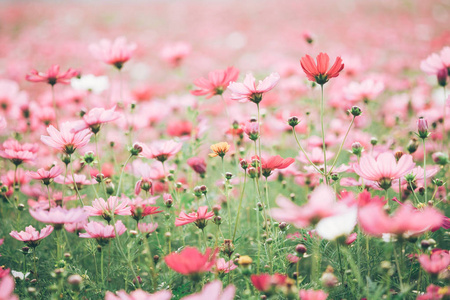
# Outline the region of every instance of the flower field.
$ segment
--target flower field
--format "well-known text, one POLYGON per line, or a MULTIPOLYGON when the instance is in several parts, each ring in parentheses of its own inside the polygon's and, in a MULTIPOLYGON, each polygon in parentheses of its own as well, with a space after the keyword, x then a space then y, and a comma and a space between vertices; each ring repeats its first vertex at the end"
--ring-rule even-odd
POLYGON ((442 1, 359 1, 180 0, 174 1, 5 1, 0 3, 0 290, 0 299, 91 299, 170 300, 292 299, 309 300, 344 299, 414 299, 423 300, 450 299, 449 171, 450 115, 449 79, 450 73, 450 2, 442 1))

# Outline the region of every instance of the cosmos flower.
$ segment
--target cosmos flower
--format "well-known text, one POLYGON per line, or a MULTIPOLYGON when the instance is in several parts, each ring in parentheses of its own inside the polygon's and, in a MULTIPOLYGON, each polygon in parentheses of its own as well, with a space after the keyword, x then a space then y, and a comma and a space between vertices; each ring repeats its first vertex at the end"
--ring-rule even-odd
POLYGON ((31 216, 39 222, 52 224, 59 225, 70 223, 80 222, 87 219, 88 215, 83 208, 77 208, 67 209, 57 206, 59 207, 51 208, 48 211, 40 209, 34 210, 29 211, 31 216))
POLYGON ((155 159, 161 162, 165 161, 172 157, 180 151, 182 147, 182 143, 178 143, 172 140, 167 141, 158 141, 153 143, 149 146, 144 145, 142 155, 147 158, 155 159))
POLYGON ((442 271, 447 269, 450 263, 450 255, 448 251, 446 250, 436 250, 438 251, 433 251, 429 257, 427 254, 424 254, 420 255, 418 259, 422 267, 427 273, 436 274, 440 273, 442 271))
POLYGON ((182 226, 187 224, 194 223, 201 229, 203 229, 206 225, 206 221, 210 219, 214 216, 214 212, 207 212, 208 208, 207 206, 203 206, 199 207, 197 212, 194 212, 187 214, 185 212, 181 212, 179 216, 176 218, 175 222, 175 226, 182 226))
POLYGON ((222 288, 222 283, 219 279, 209 283, 204 286, 201 292, 190 295, 182 298, 181 300, 233 300, 236 292, 235 286, 231 285, 227 286, 223 291, 222 288))
POLYGON ((73 129, 74 132, 78 132, 89 128, 95 135, 101 130, 101 125, 110 122, 114 121, 120 118, 121 114, 115 111, 115 106, 110 109, 106 109, 102 107, 97 107, 92 109, 87 113, 83 116, 83 120, 78 121, 74 122, 73 129))
POLYGON ((230 145, 226 142, 222 142, 214 144, 209 148, 214 152, 209 154, 210 157, 214 157, 219 156, 223 158, 230 148, 230 145))
POLYGON ((29 144, 31 143, 20 144, 17 140, 9 139, 2 144, 3 150, 0 150, 0 156, 9 160, 15 165, 17 166, 23 163, 33 163, 37 155, 38 148, 40 147, 36 144, 29 144))
POLYGON ((227 88, 232 92, 231 99, 241 102, 246 102, 250 101, 259 104, 262 100, 263 94, 273 89, 280 79, 280 75, 277 73, 273 73, 261 81, 256 85, 254 76, 250 73, 248 73, 245 78, 243 83, 231 82, 227 88))
POLYGON ((313 81, 321 85, 322 85, 329 81, 329 79, 339 76, 339 72, 343 70, 344 66, 341 57, 337 57, 332 67, 328 71, 329 63, 329 56, 325 53, 320 53, 317 57, 317 66, 314 60, 311 56, 307 55, 301 58, 300 62, 303 70, 307 76, 308 80, 313 81))
POLYGON ((97 59, 114 66, 119 70, 123 67, 124 63, 128 61, 134 53, 137 47, 135 43, 128 44, 125 37, 119 37, 112 41, 107 39, 103 39, 97 44, 91 44, 89 47, 91 54, 97 59))
POLYGON ((129 207, 127 201, 121 201, 119 197, 114 196, 110 196, 106 201, 102 198, 98 198, 93 201, 91 206, 86 206, 84 207, 89 216, 101 216, 109 222, 112 218, 112 215, 131 215, 131 207, 129 207))
POLYGON ((197 248, 191 247, 186 247, 179 253, 174 252, 166 256, 164 259, 168 267, 175 271, 184 275, 190 275, 197 274, 210 271, 210 270, 215 264, 218 248, 214 252, 208 247, 203 255, 197 248))
POLYGON ((111 225, 106 225, 100 222, 91 221, 84 226, 86 233, 80 233, 78 237, 85 238, 95 238, 100 245, 106 245, 109 241, 111 239, 116 237, 116 231, 119 236, 123 234, 127 229, 121 220, 116 221, 115 226, 111 225))
POLYGON ((86 146, 88 144, 93 133, 89 129, 85 129, 77 132, 73 132, 73 128, 74 124, 70 122, 63 122, 59 131, 51 124, 47 129, 49 136, 41 135, 41 141, 49 146, 61 151, 66 154, 70 155, 74 153, 76 149, 86 146))
POLYGON ((16 232, 18 231, 11 231, 10 235, 14 238, 25 243, 26 244, 30 247, 34 248, 39 245, 40 241, 51 234, 53 231, 53 226, 48 225, 39 232, 32 226, 31 225, 27 227, 26 226, 25 231, 16 232))
POLYGON ((208 99, 215 95, 222 95, 230 83, 236 81, 239 75, 239 70, 233 67, 229 67, 225 70, 216 70, 208 73, 208 79, 203 78, 199 78, 194 81, 195 86, 198 88, 192 91, 191 90, 191 94, 198 96, 202 96, 206 95, 206 99, 208 99))
POLYGON ((58 166, 54 166, 49 170, 44 169, 46 168, 41 168, 36 171, 38 172, 27 171, 27 175, 32 178, 36 180, 42 180, 45 185, 49 185, 52 181, 55 178, 62 174, 63 170, 58 166))
POLYGON ((33 69, 30 73, 26 75, 26 80, 33 82, 45 82, 53 86, 57 83, 65 84, 69 84, 72 77, 78 76, 78 71, 72 69, 68 69, 65 73, 60 73, 60 69, 59 65, 53 65, 47 70, 46 74, 33 69))
POLYGON ((133 291, 128 294, 125 290, 121 290, 119 291, 115 294, 109 291, 107 291, 105 296, 105 300, 169 300, 173 297, 172 296, 171 292, 166 290, 156 292, 151 294, 140 289, 138 289, 133 291))

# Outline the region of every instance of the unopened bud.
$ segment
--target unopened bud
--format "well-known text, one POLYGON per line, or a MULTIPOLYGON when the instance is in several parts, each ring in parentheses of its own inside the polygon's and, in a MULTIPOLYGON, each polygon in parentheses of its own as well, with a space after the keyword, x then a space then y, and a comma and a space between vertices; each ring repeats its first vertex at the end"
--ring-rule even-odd
POLYGON ((418 119, 417 123, 418 133, 417 135, 422 139, 427 139, 430 134, 428 131, 428 125, 427 120, 421 117, 421 118, 418 119))
POLYGON ((140 154, 143 150, 143 148, 139 143, 135 143, 134 145, 133 143, 133 147, 130 150, 130 154, 134 156, 136 156, 140 154))
POLYGON ((412 154, 418 149, 419 145, 419 144, 416 138, 411 138, 411 139, 406 147, 409 153, 412 154))
POLYGON ((403 156, 403 152, 401 151, 396 151, 394 155, 397 161, 399 161, 402 156, 403 156))
POLYGON ((288 125, 294 128, 295 127, 300 123, 299 119, 297 118, 299 117, 293 116, 289 118, 288 121, 288 125))
POLYGON ((374 137, 372 137, 370 141, 371 145, 375 146, 376 144, 377 146, 378 140, 378 139, 374 137))
POLYGON ((357 106, 353 106, 350 111, 351 114, 355 117, 360 116, 362 114, 362 110, 357 106))
POLYGON ((441 68, 437 73, 437 80, 439 85, 443 87, 444 87, 448 84, 447 83, 448 72, 446 68, 441 68))

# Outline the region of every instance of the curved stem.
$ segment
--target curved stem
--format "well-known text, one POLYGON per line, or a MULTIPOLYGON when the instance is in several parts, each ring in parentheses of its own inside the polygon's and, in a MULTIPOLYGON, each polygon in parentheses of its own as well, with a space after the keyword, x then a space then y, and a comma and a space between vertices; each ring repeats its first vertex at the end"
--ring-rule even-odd
POLYGON ((322 175, 324 174, 310 159, 304 149, 301 145, 298 139, 294 128, 292 128, 293 133, 296 141, 300 149, 303 153, 309 162, 315 169, 317 171, 322 175))
POLYGON ((71 171, 72 179, 74 187, 75 190, 79 200, 82 205, 83 207, 84 205, 84 204, 81 196, 79 192, 77 184, 75 180, 74 172, 73 167, 73 163, 70 155, 70 159, 71 161, 70 163, 71 167, 71 171))
POLYGON ((328 173, 331 174, 332 171, 336 164, 342 150, 344 144, 351 128, 354 122, 355 118, 354 115, 350 124, 342 142, 340 146, 339 150, 331 167, 328 173))
POLYGON ((125 162, 122 168, 121 173, 119 179, 118 190, 117 188, 116 197, 118 197, 119 196, 122 182, 122 178, 123 178, 124 171, 129 161, 132 157, 134 155, 130 155, 125 162))

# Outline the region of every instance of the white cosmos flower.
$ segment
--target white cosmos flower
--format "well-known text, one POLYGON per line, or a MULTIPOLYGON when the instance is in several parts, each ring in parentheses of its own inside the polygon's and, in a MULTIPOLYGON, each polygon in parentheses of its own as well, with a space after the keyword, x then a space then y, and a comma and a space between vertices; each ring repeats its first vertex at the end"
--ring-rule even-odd
POLYGON ((330 240, 334 240, 341 236, 346 236, 350 234, 353 230, 357 222, 357 207, 352 207, 340 214, 331 216, 320 220, 316 227, 316 231, 318 235, 325 239, 330 240))

